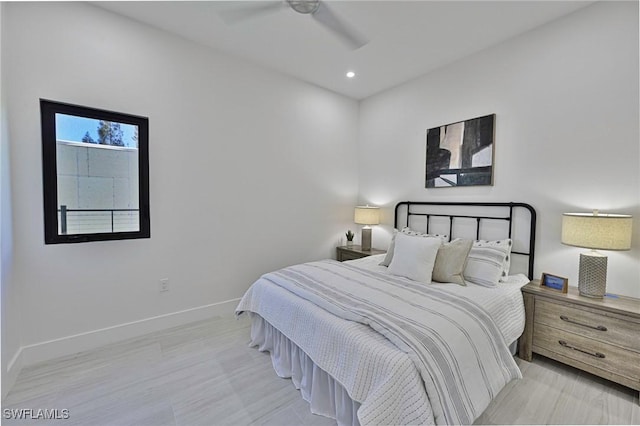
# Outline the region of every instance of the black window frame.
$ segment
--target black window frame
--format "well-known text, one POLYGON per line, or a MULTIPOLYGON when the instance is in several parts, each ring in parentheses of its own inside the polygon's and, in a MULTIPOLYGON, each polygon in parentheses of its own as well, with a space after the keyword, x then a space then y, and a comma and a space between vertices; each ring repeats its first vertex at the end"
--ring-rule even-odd
POLYGON ((99 241, 150 238, 149 176, 149 133, 148 118, 134 115, 42 99, 40 100, 42 142, 43 180, 44 224, 45 244, 75 243, 99 241), (56 116, 57 113, 102 120, 116 122, 138 126, 138 152, 139 218, 140 224, 138 231, 72 234, 58 234, 58 202, 56 116))

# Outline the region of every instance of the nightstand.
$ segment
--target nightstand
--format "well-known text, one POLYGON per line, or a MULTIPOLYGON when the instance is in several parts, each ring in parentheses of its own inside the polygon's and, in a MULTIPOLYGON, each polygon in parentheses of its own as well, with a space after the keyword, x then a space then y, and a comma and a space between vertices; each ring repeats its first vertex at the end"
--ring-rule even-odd
POLYGON ((340 246, 336 248, 337 252, 337 260, 340 261, 352 260, 378 254, 383 254, 387 251, 372 248, 371 250, 362 250, 361 245, 354 245, 352 246, 340 246))
POLYGON ((576 287, 569 287, 568 293, 564 294, 540 286, 539 280, 534 280, 522 288, 524 298, 526 317, 525 329, 519 344, 519 357, 527 361, 531 361, 533 352, 542 355, 640 391, 640 299, 618 296, 596 299, 580 296, 576 287))

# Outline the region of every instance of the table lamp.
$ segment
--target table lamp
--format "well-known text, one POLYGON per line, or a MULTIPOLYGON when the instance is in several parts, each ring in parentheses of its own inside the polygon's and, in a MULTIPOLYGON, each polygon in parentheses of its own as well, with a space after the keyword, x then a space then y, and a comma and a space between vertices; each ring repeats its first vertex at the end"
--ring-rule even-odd
POLYGON ((372 230, 370 226, 379 224, 379 208, 370 206, 358 206, 355 208, 354 221, 357 224, 365 225, 362 230, 361 246, 363 250, 371 250, 371 240, 372 230))
POLYGON ((589 252, 580 254, 579 275, 578 287, 580 295, 595 298, 602 298, 606 291, 607 256, 595 251, 596 249, 607 250, 630 250, 631 244, 632 215, 601 214, 596 210, 592 213, 563 213, 561 243, 568 245, 593 249, 589 252))

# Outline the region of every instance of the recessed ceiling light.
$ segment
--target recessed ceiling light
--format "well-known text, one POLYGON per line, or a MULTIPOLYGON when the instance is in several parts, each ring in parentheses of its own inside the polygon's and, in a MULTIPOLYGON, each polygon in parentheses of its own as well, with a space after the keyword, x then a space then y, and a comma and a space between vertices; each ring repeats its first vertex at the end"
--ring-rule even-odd
POLYGON ((355 77, 355 72, 351 71, 349 71, 346 73, 346 77, 351 78, 355 77))

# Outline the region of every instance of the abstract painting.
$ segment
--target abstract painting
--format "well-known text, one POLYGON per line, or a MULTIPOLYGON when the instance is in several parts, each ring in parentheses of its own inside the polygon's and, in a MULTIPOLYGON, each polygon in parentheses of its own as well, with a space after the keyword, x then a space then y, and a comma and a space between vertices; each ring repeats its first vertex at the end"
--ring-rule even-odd
POLYGON ((493 185, 494 132, 495 128, 495 114, 471 119, 433 128, 427 130, 426 167, 426 188, 486 185, 493 185))

